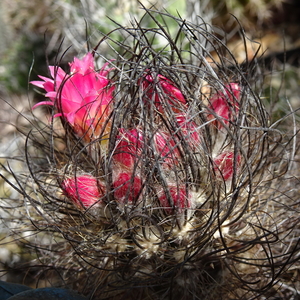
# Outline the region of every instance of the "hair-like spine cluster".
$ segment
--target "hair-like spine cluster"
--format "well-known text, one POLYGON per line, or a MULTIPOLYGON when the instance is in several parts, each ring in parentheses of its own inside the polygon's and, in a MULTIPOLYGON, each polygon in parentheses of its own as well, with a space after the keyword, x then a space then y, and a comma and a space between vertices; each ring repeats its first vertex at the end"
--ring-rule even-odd
POLYGON ((47 105, 53 108, 49 125, 29 133, 26 140, 26 160, 30 171, 28 180, 19 179, 31 221, 39 232, 48 232, 52 239, 48 249, 43 245, 36 245, 40 258, 56 285, 64 284, 96 299, 263 299, 276 296, 283 282, 282 275, 299 257, 296 201, 291 187, 280 187, 292 167, 289 147, 291 140, 285 140, 278 128, 271 124, 262 100, 253 88, 253 74, 239 67, 222 41, 212 34, 208 26, 191 24, 174 17, 148 12, 156 23, 157 29, 144 28, 139 24, 132 28, 119 28, 125 37, 124 42, 114 41, 108 34, 98 47, 70 63, 70 70, 66 72, 57 66, 49 66, 50 76, 31 83, 46 91, 47 100, 34 106, 47 105), (172 36, 163 24, 157 21, 157 16, 177 22, 179 30, 172 36), (113 59, 101 57, 101 44, 106 42, 115 50, 113 59), (99 70, 95 67, 98 56, 107 63, 99 70), (39 164, 38 157, 47 162, 45 167, 39 164))

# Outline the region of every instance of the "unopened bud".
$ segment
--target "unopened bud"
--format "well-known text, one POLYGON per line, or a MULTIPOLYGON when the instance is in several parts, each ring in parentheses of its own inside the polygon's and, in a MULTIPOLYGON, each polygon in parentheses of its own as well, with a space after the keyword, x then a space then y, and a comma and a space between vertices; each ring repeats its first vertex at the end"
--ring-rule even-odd
POLYGON ((62 183, 63 194, 73 201, 76 205, 81 206, 88 208, 94 205, 100 201, 104 194, 104 189, 105 191, 104 185, 99 182, 96 178, 90 175, 83 175, 81 176, 65 179, 62 183))
POLYGON ((171 214, 176 212, 180 213, 184 211, 186 209, 191 208, 191 202, 190 197, 188 197, 185 186, 179 186, 173 185, 175 186, 169 186, 167 191, 165 190, 159 193, 159 197, 160 205, 168 214, 171 214))
POLYGON ((180 153, 174 137, 169 134, 165 132, 157 132, 155 135, 154 139, 157 152, 158 152, 160 161, 164 167, 170 167, 176 165, 178 165, 178 160, 180 157, 180 153))
POLYGON ((113 156, 113 162, 120 164, 125 167, 132 169, 139 158, 142 152, 143 142, 143 138, 142 134, 139 130, 135 129, 129 130, 121 128, 119 130, 120 134, 117 136, 116 147, 113 156))
POLYGON ((164 113, 165 111, 164 105, 169 104, 173 112, 176 113, 182 112, 186 106, 186 100, 182 93, 175 85, 171 80, 159 74, 155 78, 149 73, 143 78, 142 82, 142 86, 145 91, 146 101, 154 101, 154 103, 159 112, 164 113))
POLYGON ((241 160, 241 156, 237 155, 235 160, 234 153, 232 152, 224 152, 216 157, 214 160, 214 169, 217 175, 217 176, 222 177, 225 181, 232 178, 235 169, 238 170, 241 160))
POLYGON ((141 192, 142 188, 142 183, 141 179, 137 176, 129 173, 130 172, 123 172, 119 174, 118 175, 113 183, 115 200, 121 203, 134 203, 138 198, 141 192))
POLYGON ((234 119, 234 115, 237 114, 239 107, 240 90, 240 86, 236 83, 231 83, 223 87, 225 88, 226 94, 219 92, 212 96, 210 100, 210 104, 209 108, 214 111, 214 114, 209 114, 208 119, 220 118, 222 120, 216 120, 213 124, 219 129, 223 127, 222 122, 225 124, 226 125, 234 119))

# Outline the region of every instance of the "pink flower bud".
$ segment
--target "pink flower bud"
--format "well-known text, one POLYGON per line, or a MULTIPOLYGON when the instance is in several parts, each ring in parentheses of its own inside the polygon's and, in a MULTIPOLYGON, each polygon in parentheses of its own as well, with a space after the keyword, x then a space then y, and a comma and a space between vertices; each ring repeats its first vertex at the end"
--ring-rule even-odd
POLYGON ((186 105, 187 103, 185 98, 180 90, 176 87, 172 81, 165 77, 159 74, 154 78, 149 72, 142 80, 142 86, 145 91, 146 101, 154 101, 154 103, 159 112, 164 113, 166 102, 170 105, 174 113, 178 113, 186 109, 186 105))
POLYGON ((165 211, 169 214, 175 213, 176 212, 181 213, 186 209, 191 208, 191 201, 186 192, 186 187, 184 186, 177 186, 173 185, 175 186, 169 186, 168 188, 168 192, 164 190, 159 193, 158 196, 160 204, 161 207, 165 209, 165 211))
POLYGON ((142 153, 143 147, 143 136, 141 131, 137 129, 128 130, 121 128, 117 137, 116 146, 113 156, 113 162, 120 164, 124 167, 132 169, 134 167, 142 153))
POLYGON ((84 175, 76 177, 65 179, 62 183, 63 194, 73 201, 76 205, 81 206, 88 208, 97 203, 102 200, 100 199, 104 196, 105 188, 104 184, 102 184, 94 177, 90 175, 84 175))
POLYGON ((30 83, 43 89, 47 92, 45 96, 50 98, 51 101, 44 101, 37 104, 32 108, 34 108, 40 105, 53 105, 57 112, 54 117, 63 117, 73 128, 77 135, 84 137, 86 141, 93 139, 98 138, 103 130, 103 134, 107 134, 110 129, 110 122, 108 122, 108 117, 111 111, 112 94, 114 90, 114 86, 110 86, 110 81, 107 77, 108 70, 104 68, 97 72, 94 67, 94 59, 92 54, 88 53, 82 59, 74 58, 74 60, 70 65, 70 74, 66 74, 61 68, 52 66, 49 67, 51 78, 40 76, 43 81, 34 81, 30 83))
POLYGON ((184 137, 186 142, 190 145, 193 150, 200 146, 199 145, 201 141, 199 132, 198 131, 196 123, 192 121, 188 121, 185 115, 177 115, 176 118, 177 122, 184 137))
POLYGON ((113 183, 115 200, 121 203, 134 203, 138 198, 141 192, 142 188, 142 182, 140 178, 139 177, 128 172, 123 172, 119 174, 118 174, 115 179, 113 183))
POLYGON ((237 154, 236 161, 234 159, 234 153, 232 152, 224 152, 216 157, 213 161, 214 161, 214 171, 216 172, 217 176, 222 178, 222 179, 226 181, 232 178, 234 172, 234 168, 238 169, 240 165, 241 161, 241 156, 237 154))
POLYGON ((180 156, 180 153, 174 137, 169 134, 165 132, 157 132, 154 137, 155 146, 159 156, 159 160, 165 168, 166 167, 170 167, 176 165, 178 165, 180 156))
POLYGON ((223 128, 222 121, 226 126, 230 121, 234 121, 234 115, 238 113, 239 106, 240 92, 240 86, 236 83, 231 83, 225 86, 226 95, 221 92, 216 93, 210 100, 210 104, 209 108, 214 111, 215 114, 209 114, 207 119, 214 119, 220 117, 221 121, 216 119, 213 123, 219 129, 223 128))

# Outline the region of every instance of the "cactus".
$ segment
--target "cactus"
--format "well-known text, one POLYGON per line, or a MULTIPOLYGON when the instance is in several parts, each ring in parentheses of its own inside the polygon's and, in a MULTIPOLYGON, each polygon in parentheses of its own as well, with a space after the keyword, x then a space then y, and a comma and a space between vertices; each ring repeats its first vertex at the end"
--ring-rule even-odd
POLYGON ((49 66, 50 78, 43 76, 32 84, 43 90, 49 98, 33 107, 33 115, 43 106, 49 108, 51 112, 48 123, 36 118, 31 121, 33 128, 26 134, 24 142, 27 174, 16 174, 3 164, 1 168, 14 177, 2 176, 22 195, 22 199, 13 201, 27 212, 14 219, 16 224, 20 221, 23 226, 12 228, 14 235, 29 231, 38 237, 24 236, 25 242, 36 252, 37 258, 30 266, 39 265, 39 278, 47 278, 52 286, 71 288, 92 299, 256 299, 275 298, 281 294, 296 293, 296 289, 287 283, 298 266, 299 254, 298 235, 296 159, 298 155, 294 133, 287 131, 284 125, 288 118, 271 123, 267 108, 255 85, 258 75, 241 68, 224 43, 209 30, 207 24, 195 24, 161 12, 148 9, 146 13, 156 24, 156 28, 143 27, 142 23, 117 29, 125 39, 117 42, 108 33, 92 51, 75 58, 66 72, 56 66, 49 66), (104 57, 98 49, 104 43, 115 50, 113 59, 104 57), (166 26, 168 19, 178 24, 178 30, 174 36, 169 34, 166 26), (218 58, 214 59, 211 52, 217 53, 218 58), (37 238, 45 233, 46 239, 37 238), (106 63, 97 66, 98 61, 106 63))

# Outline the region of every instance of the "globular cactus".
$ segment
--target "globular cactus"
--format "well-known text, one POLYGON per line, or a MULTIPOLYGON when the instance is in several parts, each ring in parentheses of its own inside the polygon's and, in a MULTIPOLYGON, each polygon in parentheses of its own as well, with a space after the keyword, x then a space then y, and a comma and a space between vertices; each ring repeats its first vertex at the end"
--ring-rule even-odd
POLYGON ((157 28, 143 28, 140 23, 130 28, 119 28, 125 40, 116 41, 108 35, 100 42, 120 50, 114 52, 114 59, 103 57, 97 47, 70 62, 70 70, 64 71, 58 66, 49 66, 50 76, 31 83, 46 92, 47 100, 34 106, 33 113, 39 110, 41 105, 50 107, 51 113, 48 125, 36 120, 34 129, 26 135, 25 156, 29 172, 26 176, 15 176, 17 183, 15 187, 24 197, 20 206, 26 207, 28 222, 23 215, 21 220, 39 235, 45 232, 48 239, 45 246, 40 240, 30 239, 30 245, 36 251, 41 278, 47 277, 54 286, 69 287, 93 299, 276 299, 282 294, 296 293, 296 289, 287 283, 292 281, 288 269, 298 270, 299 248, 299 216, 297 212, 297 179, 294 174, 296 149, 294 139, 279 121, 273 124, 255 83, 258 79, 250 65, 239 66, 223 42, 212 33, 207 24, 197 25, 169 15, 148 10, 148 14, 156 23, 157 28), (159 18, 178 23, 178 31, 173 35, 159 18), (96 67, 98 60, 105 61, 100 68, 96 67))

